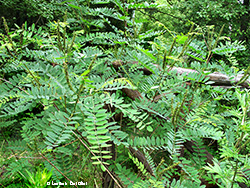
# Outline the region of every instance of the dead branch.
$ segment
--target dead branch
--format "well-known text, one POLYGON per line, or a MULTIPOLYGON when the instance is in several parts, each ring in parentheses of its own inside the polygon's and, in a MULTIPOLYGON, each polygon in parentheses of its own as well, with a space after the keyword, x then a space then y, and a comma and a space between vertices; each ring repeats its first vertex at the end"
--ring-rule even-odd
MULTIPOLYGON (((222 73, 216 72, 206 75, 206 77, 209 77, 209 81, 213 81, 214 82, 213 85, 220 86, 224 88, 229 88, 234 85, 240 82, 240 81, 243 76, 243 74, 236 75, 235 77, 230 77, 222 73)), ((179 74, 184 74, 188 75, 190 73, 198 73, 198 71, 191 69, 177 67, 173 67, 167 66, 167 69, 169 69, 172 71, 176 71, 178 75, 179 74)), ((120 60, 121 61, 118 61, 112 62, 113 67, 116 69, 121 66, 126 64, 128 63, 125 63, 120 60)), ((249 79, 244 82, 240 84, 239 85, 243 88, 250 88, 250 81, 249 79)), ((141 68, 137 69, 144 72, 143 73, 146 75, 148 75, 152 74, 152 72, 146 68, 141 68)), ((156 64, 153 65, 161 71, 162 70, 160 66, 156 64)), ((134 62, 131 62, 131 64, 138 64, 138 62, 134 62)), ((210 71, 204 71, 204 73, 208 73, 210 71)))

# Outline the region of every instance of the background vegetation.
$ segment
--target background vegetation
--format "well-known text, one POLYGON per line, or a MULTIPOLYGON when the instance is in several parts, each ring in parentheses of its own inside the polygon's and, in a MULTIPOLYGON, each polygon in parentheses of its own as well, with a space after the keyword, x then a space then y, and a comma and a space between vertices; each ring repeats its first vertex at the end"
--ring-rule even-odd
POLYGON ((225 0, 220 1, 170 0, 166 1, 94 0, 44 0, 6 1, 0 0, 1 19, 0 24, 0 150, 0 186, 5 187, 71 187, 70 182, 87 182, 89 187, 194 187, 250 187, 249 135, 250 131, 249 60, 249 1, 225 0), (54 183, 67 182, 67 186, 47 186, 47 182, 54 183), (219 75, 223 78, 217 81, 210 75, 219 75), (187 74, 181 71, 195 70, 187 74))

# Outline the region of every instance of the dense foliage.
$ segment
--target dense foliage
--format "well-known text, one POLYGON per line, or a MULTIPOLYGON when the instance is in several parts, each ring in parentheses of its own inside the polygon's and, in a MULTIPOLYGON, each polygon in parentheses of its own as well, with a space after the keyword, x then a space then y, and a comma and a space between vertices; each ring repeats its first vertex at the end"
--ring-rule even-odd
POLYGON ((189 23, 192 22, 197 26, 201 27, 204 32, 207 30, 211 30, 218 33, 223 25, 224 27, 223 32, 223 36, 227 37, 231 40, 243 41, 247 48, 244 52, 238 52, 234 55, 238 58, 237 59, 240 67, 247 67, 250 59, 249 52, 250 47, 249 44, 250 31, 249 28, 249 21, 250 17, 249 0, 205 0, 201 1, 191 0, 168 0, 167 2, 162 0, 157 0, 156 2, 161 4, 161 7, 157 9, 152 9, 138 10, 142 13, 156 24, 150 24, 144 25, 151 28, 158 26, 157 22, 163 23, 169 30, 174 31, 181 33, 187 33, 189 30, 189 23))
MULTIPOLYGON (((1 23, 0 46, 0 128, 1 132, 0 161, 0 185, 7 187, 48 187, 47 182, 67 182, 70 188, 69 182, 87 182, 90 187, 181 187, 185 188, 196 187, 250 187, 250 162, 249 158, 250 144, 250 118, 249 111, 250 103, 249 82, 250 66, 240 58, 245 69, 240 70, 237 59, 246 48, 242 42, 236 38, 229 38, 228 34, 240 34, 232 30, 228 31, 228 25, 217 27, 225 19, 236 23, 238 18, 234 15, 229 16, 223 13, 225 6, 219 6, 232 2, 224 0, 216 8, 206 9, 212 13, 204 17, 205 4, 216 6, 209 1, 168 1, 167 5, 159 1, 123 1, 117 0, 103 1, 99 0, 57 1, 43 1, 36 7, 36 1, 26 0, 24 4, 17 6, 17 1, 0 1, 7 8, 17 8, 12 12, 6 11, 1 23), (229 79, 230 85, 221 87, 210 79, 209 75, 215 72, 219 72, 229 79), (27 10, 18 14, 26 14, 25 20, 19 20, 14 24, 11 19, 19 10, 27 10), (196 70, 187 74, 177 73, 178 67, 196 70), (166 15, 180 18, 167 23, 166 15), (214 18, 216 14, 220 15, 217 23, 214 18), (197 8, 201 11, 198 15, 194 15, 197 8), (233 79, 241 75, 240 82, 233 79), (151 21, 145 21, 155 13, 151 21)), ((239 14, 245 15, 240 5, 234 9, 239 14)))

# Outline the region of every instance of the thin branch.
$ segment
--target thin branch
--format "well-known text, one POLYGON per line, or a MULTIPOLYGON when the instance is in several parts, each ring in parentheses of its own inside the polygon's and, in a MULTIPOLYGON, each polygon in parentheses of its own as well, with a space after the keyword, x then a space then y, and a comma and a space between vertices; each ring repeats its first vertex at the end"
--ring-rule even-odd
MULTIPOLYGON (((51 161, 39 152, 39 156, 40 155, 48 162, 61 174, 69 181, 72 182, 69 178, 65 175, 52 163, 51 162, 51 161)), ((74 185, 74 186, 78 188, 78 186, 74 185)))

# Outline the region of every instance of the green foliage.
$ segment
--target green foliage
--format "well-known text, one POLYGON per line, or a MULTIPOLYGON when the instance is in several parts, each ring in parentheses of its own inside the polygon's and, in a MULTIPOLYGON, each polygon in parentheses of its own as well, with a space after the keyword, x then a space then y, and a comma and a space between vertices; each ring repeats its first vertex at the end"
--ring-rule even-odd
MULTIPOLYGON (((69 9, 68 8, 62 5, 60 0, 53 0, 49 1, 43 0, 38 2, 34 0, 24 0, 21 4, 18 0, 8 1, 1 0, 0 2, 1 6, 0 8, 1 16, 2 16, 6 18, 8 23, 11 28, 16 24, 20 26, 26 22, 28 19, 29 21, 28 25, 29 24, 35 23, 40 25, 44 25, 45 24, 50 20, 56 20, 63 16, 65 12, 69 9)), ((3 29, 2 22, 1 20, 0 23, 0 28, 3 29)))
POLYGON ((126 169, 126 167, 122 167, 120 164, 116 164, 117 170, 115 170, 115 171, 123 183, 129 187, 134 187, 132 186, 138 182, 141 182, 142 180, 142 179, 137 177, 134 173, 129 170, 131 169, 126 169))
POLYGON ((48 172, 46 168, 41 172, 39 168, 38 170, 35 174, 31 174, 29 171, 25 171, 27 172, 27 176, 23 175, 25 174, 19 173, 30 183, 26 183, 26 186, 30 188, 47 187, 47 182, 49 182, 49 178, 50 179, 52 175, 52 171, 50 171, 48 172))
MULTIPOLYGON (((144 25, 145 29, 157 27, 158 29, 163 24, 170 31, 175 31, 179 33, 188 33, 190 26, 190 24, 194 24, 201 28, 203 32, 210 31, 218 33, 224 24, 223 32, 225 36, 233 41, 238 40, 243 42, 243 40, 248 47, 249 43, 249 23, 246 21, 249 20, 249 1, 245 0, 240 1, 228 0, 223 0, 219 1, 211 0, 198 1, 194 0, 171 0, 167 1, 157 0, 156 2, 160 4, 159 9, 147 10, 139 10, 140 13, 145 13, 139 15, 141 19, 143 18, 147 20, 144 25)), ((249 67, 247 62, 249 58, 248 54, 249 54, 247 46, 246 51, 238 52, 236 55, 239 62, 240 66, 244 68, 249 67)), ((204 38, 208 36, 204 35, 198 38, 204 38)), ((217 56, 216 59, 221 59, 221 56, 217 56)), ((207 45, 209 45, 207 41, 207 45)))
MULTIPOLYGON (((1 34, 0 59, 1 66, 0 91, 0 125, 2 146, 0 162, 3 167, 3 179, 17 179, 21 177, 26 180, 27 186, 43 186, 50 178, 55 181, 89 182, 94 187, 100 183, 102 171, 108 174, 118 187, 205 187, 203 179, 223 187, 237 186, 239 181, 249 185, 249 160, 247 156, 249 152, 249 89, 240 90, 234 82, 230 89, 212 86, 207 75, 217 70, 229 77, 234 77, 240 70, 233 67, 238 63, 233 60, 234 52, 246 49, 240 42, 226 42, 222 36, 222 28, 218 34, 211 28, 205 32, 199 27, 192 24, 189 32, 180 34, 169 32, 171 36, 166 41, 167 26, 159 22, 164 30, 155 30, 143 31, 141 22, 132 14, 135 9, 157 9, 159 5, 140 1, 124 3, 118 0, 106 1, 94 1, 69 1, 61 2, 70 10, 63 20, 51 20, 46 29, 38 28, 33 23, 30 27, 26 24, 10 33, 7 23, 3 18, 5 32, 1 34), (227 61, 232 62, 232 66, 211 59, 213 55, 224 55, 227 61), (196 69, 187 74, 177 74, 176 66, 196 69), (40 165, 45 169, 42 173, 40 169, 29 171, 35 165, 40 165), (201 39, 205 33, 209 36, 201 39), (216 146, 210 147, 216 142, 216 146)), ((241 82, 248 80, 247 70, 241 82)), ((7 186, 9 182, 0 182, 7 186)))

